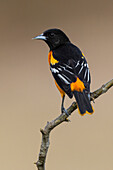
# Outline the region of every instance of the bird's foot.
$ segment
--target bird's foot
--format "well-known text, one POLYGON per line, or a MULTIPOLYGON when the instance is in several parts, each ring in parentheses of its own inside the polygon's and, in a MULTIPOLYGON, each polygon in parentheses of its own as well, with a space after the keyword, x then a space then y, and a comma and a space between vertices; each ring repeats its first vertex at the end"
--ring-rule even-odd
POLYGON ((92 100, 94 104, 95 102, 95 101, 94 97, 91 96, 91 100, 92 100))
POLYGON ((61 110, 61 112, 67 114, 65 115, 69 116, 69 114, 67 110, 63 107, 61 110))

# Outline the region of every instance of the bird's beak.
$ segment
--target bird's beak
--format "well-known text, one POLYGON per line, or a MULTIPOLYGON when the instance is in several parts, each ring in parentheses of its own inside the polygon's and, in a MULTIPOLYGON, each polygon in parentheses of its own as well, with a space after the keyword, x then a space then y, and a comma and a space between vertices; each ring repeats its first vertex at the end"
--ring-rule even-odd
POLYGON ((43 33, 31 39, 36 40, 47 40, 46 36, 43 35, 43 33))

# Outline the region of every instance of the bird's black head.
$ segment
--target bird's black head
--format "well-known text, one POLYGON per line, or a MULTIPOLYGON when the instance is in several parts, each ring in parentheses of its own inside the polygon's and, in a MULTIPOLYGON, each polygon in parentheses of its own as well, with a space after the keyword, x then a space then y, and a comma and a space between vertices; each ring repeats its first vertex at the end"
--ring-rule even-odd
POLYGON ((50 48, 50 50, 56 49, 58 47, 68 42, 70 42, 69 38, 68 38, 64 32, 59 29, 50 29, 44 32, 40 35, 33 38, 34 39, 39 39, 43 40, 47 43, 50 48))

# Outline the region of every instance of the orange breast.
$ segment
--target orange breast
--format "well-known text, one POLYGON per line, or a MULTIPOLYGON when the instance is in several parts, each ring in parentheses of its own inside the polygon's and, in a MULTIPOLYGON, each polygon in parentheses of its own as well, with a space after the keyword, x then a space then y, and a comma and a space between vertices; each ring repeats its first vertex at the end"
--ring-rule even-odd
MULTIPOLYGON (((48 55, 48 61, 49 65, 52 64, 53 65, 59 62, 58 60, 57 62, 56 58, 55 60, 52 54, 52 51, 50 51, 48 55)), ((59 91, 61 95, 62 98, 65 94, 65 93, 59 86, 55 80, 55 84, 59 91)))
POLYGON ((48 62, 50 66, 51 55, 52 51, 50 51, 48 55, 48 62))

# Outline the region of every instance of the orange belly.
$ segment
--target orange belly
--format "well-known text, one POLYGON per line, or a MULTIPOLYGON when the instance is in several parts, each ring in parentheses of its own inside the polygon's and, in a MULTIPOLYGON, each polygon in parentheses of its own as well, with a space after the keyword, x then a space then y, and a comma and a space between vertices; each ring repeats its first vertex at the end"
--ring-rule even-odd
POLYGON ((59 86, 56 82, 55 80, 55 84, 58 89, 60 93, 62 98, 64 98, 62 97, 66 94, 65 93, 59 86))

